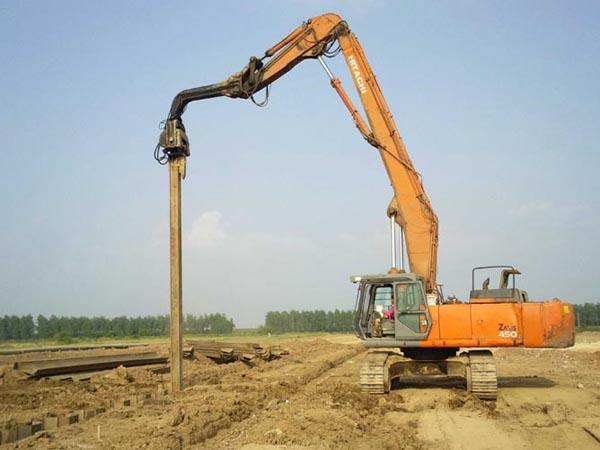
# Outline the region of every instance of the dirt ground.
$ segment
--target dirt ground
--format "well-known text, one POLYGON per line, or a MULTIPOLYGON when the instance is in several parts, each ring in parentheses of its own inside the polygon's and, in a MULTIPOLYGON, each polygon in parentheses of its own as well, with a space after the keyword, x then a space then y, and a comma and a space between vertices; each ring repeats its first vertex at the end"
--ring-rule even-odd
MULTIPOLYGON (((357 339, 348 335, 330 335, 282 340, 258 339, 263 345, 278 344, 290 350, 290 354, 279 360, 258 363, 252 368, 240 362, 218 365, 207 359, 185 362, 185 391, 176 397, 164 393, 169 375, 153 375, 142 369, 115 370, 95 377, 89 382, 34 381, 23 379, 9 367, 14 360, 65 357, 65 354, 30 354, 0 358, 0 424, 12 421, 21 422, 91 408, 101 412, 93 418, 49 431, 44 431, 1 448, 84 449, 274 448, 485 449, 517 449, 600 448, 600 411, 600 332, 586 332, 578 335, 576 347, 566 350, 505 349, 496 351, 500 388, 497 402, 483 402, 469 396, 456 381, 399 385, 387 396, 362 395, 357 386, 357 371, 364 353, 357 339), (128 406, 121 400, 128 396, 132 399, 128 406), (138 401, 140 392, 148 397, 138 401)), ((93 350, 76 354, 120 353, 124 351, 93 350)), ((154 344, 150 349, 166 352, 164 345, 154 344)))

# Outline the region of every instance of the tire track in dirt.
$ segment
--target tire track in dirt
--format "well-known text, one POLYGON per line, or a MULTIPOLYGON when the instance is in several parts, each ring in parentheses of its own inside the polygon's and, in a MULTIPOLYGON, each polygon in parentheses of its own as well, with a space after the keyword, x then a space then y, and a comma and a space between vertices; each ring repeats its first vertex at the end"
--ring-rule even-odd
MULTIPOLYGON (((324 374, 343 363, 362 351, 362 347, 355 345, 335 345, 328 343, 320 350, 316 347, 308 359, 294 358, 279 367, 270 367, 259 373, 245 376, 246 380, 242 383, 230 383, 226 378, 221 387, 238 394, 238 398, 224 408, 220 413, 209 416, 204 420, 191 420, 180 429, 183 444, 187 446, 200 444, 232 426, 260 413, 265 408, 269 409, 287 399, 324 374)), ((182 406, 190 417, 198 416, 194 413, 197 408, 193 397, 185 400, 182 406)), ((205 407, 203 412, 208 412, 205 407)))
MULTIPOLYGON (((597 401, 600 397, 596 390, 572 386, 580 381, 589 382, 597 378, 597 372, 590 372, 586 381, 569 379, 563 374, 554 380, 543 375, 554 374, 553 360, 567 358, 562 351, 544 352, 537 362, 532 362, 535 352, 511 352, 498 358, 502 382, 498 402, 485 402, 471 396, 463 389, 451 383, 409 383, 385 396, 370 396, 359 391, 356 383, 358 368, 363 356, 359 355, 326 372, 283 401, 263 409, 204 442, 206 448, 233 448, 246 450, 282 446, 304 448, 324 448, 493 449, 512 450, 528 448, 599 448, 587 429, 600 434, 600 408, 597 401), (527 366, 521 359, 521 354, 529 360, 527 366)), ((596 367, 596 355, 581 355, 573 357, 573 366, 596 367)))
POLYGON ((384 397, 361 393, 358 384, 358 369, 365 354, 361 354, 353 357, 327 371, 311 382, 306 384, 290 397, 261 411, 227 430, 223 430, 214 437, 204 442, 205 448, 241 448, 245 449, 266 448, 279 446, 305 448, 371 448, 394 449, 398 448, 417 449, 421 447, 414 428, 414 423, 398 425, 392 423, 387 419, 391 413, 402 411, 404 400, 400 391, 395 391, 384 397))

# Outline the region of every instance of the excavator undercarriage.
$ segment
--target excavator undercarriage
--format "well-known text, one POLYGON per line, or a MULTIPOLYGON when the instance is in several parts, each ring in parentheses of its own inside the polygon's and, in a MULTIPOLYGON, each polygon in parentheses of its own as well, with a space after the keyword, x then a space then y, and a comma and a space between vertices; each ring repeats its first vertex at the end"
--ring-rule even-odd
POLYGON ((438 379, 461 379, 469 393, 483 400, 495 400, 497 396, 497 374, 492 352, 488 350, 475 350, 465 351, 456 356, 452 356, 445 359, 414 359, 405 357, 397 348, 371 350, 366 354, 359 371, 359 382, 361 390, 366 393, 377 394, 384 394, 389 392, 394 381, 429 380, 434 381, 438 379))

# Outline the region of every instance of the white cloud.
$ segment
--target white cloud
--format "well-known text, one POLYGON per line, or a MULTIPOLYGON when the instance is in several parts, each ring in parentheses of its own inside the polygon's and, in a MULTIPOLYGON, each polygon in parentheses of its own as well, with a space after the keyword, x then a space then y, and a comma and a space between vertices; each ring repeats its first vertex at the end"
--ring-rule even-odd
POLYGON ((186 243, 193 247, 204 247, 219 244, 228 238, 224 225, 222 222, 222 214, 218 211, 208 211, 203 213, 196 219, 193 222, 190 230, 187 234, 186 243))
POLYGON ((551 206, 548 202, 542 201, 532 201, 513 208, 509 209, 509 214, 519 217, 525 217, 536 216, 544 214, 550 211, 551 206))
POLYGON ((345 243, 352 243, 356 242, 356 238, 355 236, 351 234, 346 232, 343 232, 338 234, 338 239, 341 241, 345 243))
POLYGON ((228 249, 237 252, 248 252, 249 256, 264 252, 273 253, 290 252, 302 254, 314 254, 319 252, 319 247, 310 239, 302 236, 280 235, 264 232, 231 233, 227 232, 228 224, 224 223, 222 215, 219 211, 208 211, 203 213, 192 222, 191 228, 186 234, 185 244, 191 247, 208 247, 226 243, 226 247, 221 248, 226 254, 228 249))
POLYGON ((580 204, 574 204, 570 205, 565 205, 560 208, 559 209, 560 213, 567 214, 579 214, 588 213, 592 211, 592 210, 593 209, 586 205, 580 204))

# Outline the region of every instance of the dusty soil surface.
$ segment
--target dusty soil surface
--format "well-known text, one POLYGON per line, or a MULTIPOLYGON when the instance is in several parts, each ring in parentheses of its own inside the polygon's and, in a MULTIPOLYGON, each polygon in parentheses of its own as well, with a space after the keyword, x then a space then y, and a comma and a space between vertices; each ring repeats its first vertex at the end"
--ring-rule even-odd
MULTIPOLYGON (((290 354, 279 360, 268 362, 260 361, 252 368, 240 362, 218 365, 204 358, 185 362, 186 390, 180 395, 161 394, 167 385, 168 376, 152 375, 143 369, 114 370, 94 377, 90 382, 35 381, 22 379, 8 365, 16 359, 39 359, 39 353, 0 359, 0 410, 0 422, 32 420, 84 408, 106 408, 104 412, 90 419, 50 431, 43 431, 2 448, 40 448, 44 449, 181 448, 300 448, 517 449, 600 448, 600 398, 600 333, 581 333, 575 347, 567 350, 502 349, 496 351, 500 387, 498 402, 482 402, 468 395, 457 382, 397 384, 388 396, 374 396, 360 393, 356 383, 358 370, 363 354, 360 344, 350 335, 303 337, 275 343, 290 350, 290 354), (142 392, 152 392, 152 397, 125 407, 120 399, 142 392)), ((106 350, 85 352, 90 355, 111 353, 106 350)), ((165 347, 153 345, 150 350, 166 351, 165 347)), ((46 357, 61 357, 53 353, 46 357)))

